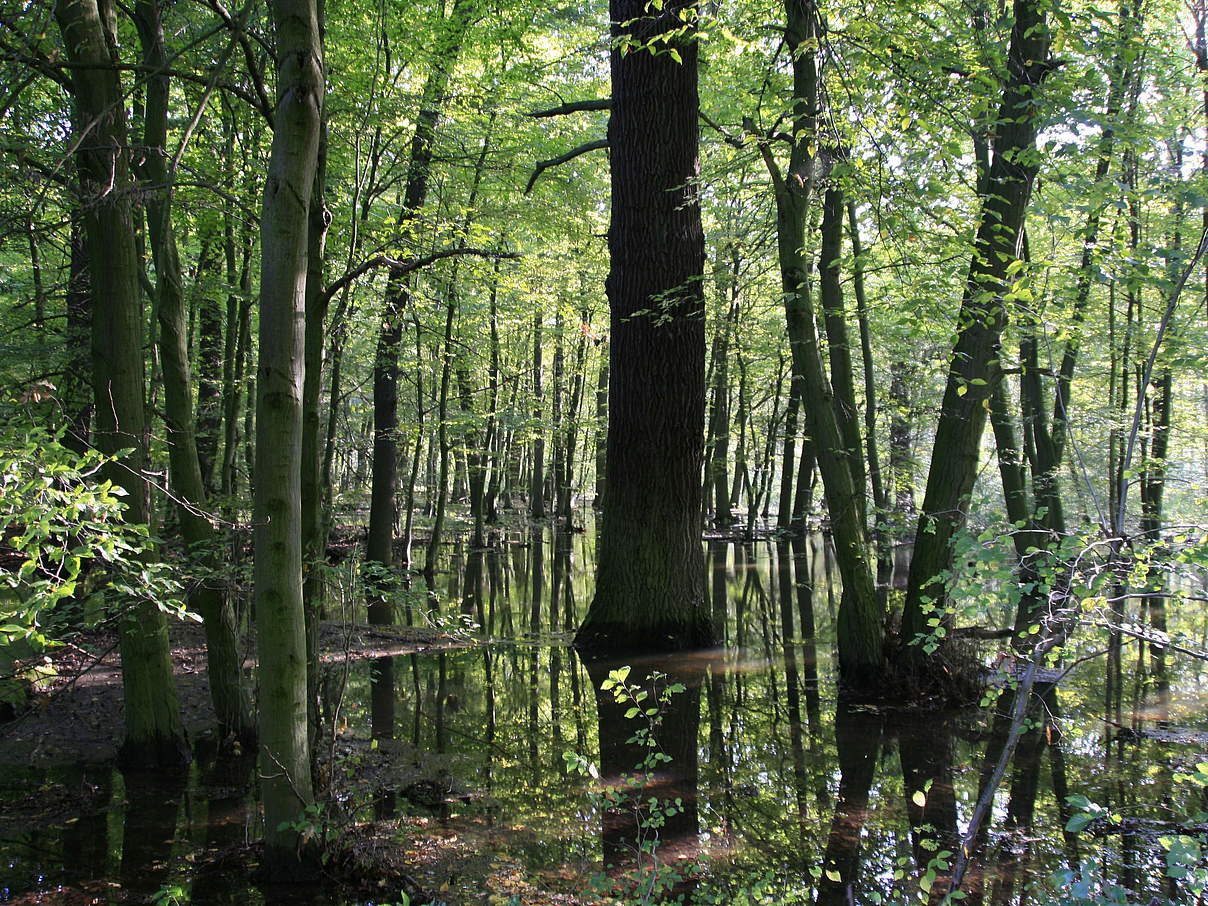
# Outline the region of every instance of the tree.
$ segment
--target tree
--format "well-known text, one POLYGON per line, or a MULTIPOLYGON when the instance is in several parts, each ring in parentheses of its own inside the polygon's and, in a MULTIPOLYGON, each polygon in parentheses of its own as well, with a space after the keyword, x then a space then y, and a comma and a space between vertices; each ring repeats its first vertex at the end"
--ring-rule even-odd
MULTIPOLYGON (((72 81, 75 109, 75 146, 91 279, 92 305, 92 371, 94 402, 94 443, 101 452, 117 457, 108 476, 126 491, 126 520, 137 525, 149 522, 143 348, 143 317, 139 281, 141 268, 136 245, 133 202, 136 195, 130 179, 125 105, 116 63, 115 8, 106 0, 60 0, 54 9, 69 58, 75 66, 72 81)), ((133 604, 120 622, 126 730, 121 756, 126 763, 141 766, 159 766, 187 762, 188 748, 180 725, 179 706, 174 685, 165 614, 151 601, 133 604)))
POLYGON ((324 99, 324 69, 318 0, 273 0, 272 9, 278 58, 275 128, 265 188, 261 224, 260 354, 257 372, 256 466, 253 515, 255 528, 255 601, 260 672, 259 705, 261 795, 265 818, 265 869, 276 880, 297 880, 309 873, 310 848, 300 826, 306 809, 313 802, 308 741, 307 670, 301 536, 302 409, 309 205, 315 179, 324 99))
POLYGON ((991 161, 982 195, 983 202, 943 398, 925 496, 920 513, 901 629, 902 639, 909 641, 926 631, 931 612, 943 604, 946 574, 953 562, 953 537, 963 522, 978 471, 981 443, 992 391, 1002 379, 1000 341, 1007 317, 1005 301, 1010 264, 1021 259, 1020 243, 1023 220, 1039 166, 1035 141, 1040 119, 1039 88, 1052 66, 1048 58, 1049 36, 1044 4, 1038 0, 1015 0, 1012 36, 1007 60, 1008 74, 995 127, 991 161))
POLYGON ((673 648, 710 644, 715 636, 705 598, 703 552, 701 547, 705 353, 703 274, 704 244, 698 193, 698 128, 697 47, 693 26, 694 2, 671 2, 659 10, 641 0, 612 0, 612 113, 608 129, 612 172, 609 242, 611 261, 607 290, 611 314, 609 374, 609 417, 603 523, 599 544, 596 594, 575 642, 586 649, 673 648))

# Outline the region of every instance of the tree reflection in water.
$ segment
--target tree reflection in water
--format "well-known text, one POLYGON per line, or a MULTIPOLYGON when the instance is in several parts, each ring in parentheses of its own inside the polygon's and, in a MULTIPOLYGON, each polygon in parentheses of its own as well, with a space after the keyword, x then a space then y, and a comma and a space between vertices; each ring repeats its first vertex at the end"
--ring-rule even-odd
POLYGON ((612 877, 630 879, 639 891, 668 885, 664 895, 671 898, 688 893, 694 883, 683 871, 697 854, 699 843, 698 786, 698 738, 703 663, 686 656, 630 659, 625 663, 589 659, 585 664, 595 694, 600 757, 600 782, 605 791, 614 791, 615 799, 603 809, 601 831, 604 865, 612 877), (631 667, 628 682, 649 692, 649 698, 641 703, 642 710, 657 709, 657 716, 633 715, 634 702, 603 688, 612 670, 625 666, 631 667), (652 752, 660 752, 669 759, 646 767, 652 752), (673 684, 683 685, 683 691, 662 695, 673 684), (637 732, 648 728, 649 737, 637 732))

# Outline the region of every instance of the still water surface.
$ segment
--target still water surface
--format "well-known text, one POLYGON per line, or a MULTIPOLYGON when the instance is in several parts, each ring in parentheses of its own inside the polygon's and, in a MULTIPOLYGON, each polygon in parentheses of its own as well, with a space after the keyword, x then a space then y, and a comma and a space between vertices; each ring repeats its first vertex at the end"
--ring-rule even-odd
MULTIPOLYGON (((460 650, 327 665, 327 750, 335 753, 341 814, 361 822, 397 821, 396 840, 421 880, 446 902, 528 902, 542 889, 572 892, 605 885, 632 865, 643 843, 682 878, 671 891, 701 903, 934 903, 946 882, 944 851, 954 851, 999 751, 1011 693, 992 693, 989 707, 955 714, 844 705, 836 698, 833 565, 820 535, 803 542, 708 543, 712 607, 725 626, 726 644, 716 651, 630 665, 629 684, 660 673, 654 692, 678 682, 652 722, 599 689, 613 665, 584 665, 566 641, 590 599, 593 539, 587 534, 552 534, 546 529, 500 539, 490 551, 452 550, 449 570, 437 581, 440 616, 473 621, 480 644, 460 650), (643 808, 609 808, 605 791, 627 783, 642 795, 643 808), (661 753, 656 771, 638 771, 637 765, 651 750, 661 753), (656 741, 651 749, 632 742, 639 729, 656 741), (602 778, 574 768, 589 762, 602 778)), ((1180 827, 1206 808, 1203 789, 1177 776, 1203 760, 1208 733, 1199 662, 1172 661, 1165 684, 1144 675, 1147 654, 1135 643, 1124 651, 1124 683, 1106 683, 1105 658, 1090 658, 1034 704, 966 881, 967 902, 994 904, 1074 903, 1117 884, 1132 902, 1183 898, 1186 886, 1169 876, 1180 827), (1069 796, 1084 796, 1123 820, 1071 834, 1069 796)), ((35 790, 87 790, 88 810, 61 827, 9 828, 0 844, 0 902, 141 903, 177 886, 195 904, 266 902, 236 866, 196 867, 257 837, 252 763, 209 758, 203 747, 187 778, 173 783, 126 777, 109 765, 67 765, 50 772, 8 769, 2 779, 4 799, 35 790)), ((1079 655, 1092 653, 1103 641, 1087 638, 1079 655)))

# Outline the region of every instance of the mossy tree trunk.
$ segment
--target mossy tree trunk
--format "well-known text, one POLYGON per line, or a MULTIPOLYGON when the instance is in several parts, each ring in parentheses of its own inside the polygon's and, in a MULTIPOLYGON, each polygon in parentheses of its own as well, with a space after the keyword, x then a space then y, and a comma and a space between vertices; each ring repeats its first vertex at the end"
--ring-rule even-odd
POLYGON ((995 127, 993 150, 965 292, 956 324, 957 334, 938 422, 933 456, 917 530, 901 630, 902 639, 908 642, 928 631, 932 613, 945 605, 944 578, 952 564, 954 536, 964 521, 979 466, 982 436, 994 386, 1001 380, 1000 337, 1006 322, 1005 302, 1010 265, 1019 259, 1022 224, 1039 165, 1035 141, 1041 113, 1037 94, 1050 66, 1048 59, 1049 34, 1042 0, 1015 0, 1013 29, 1007 62, 1008 74, 995 127))
MULTIPOLYGON (((807 279, 808 265, 803 251, 809 205, 814 184, 815 157, 812 144, 817 141, 818 79, 816 56, 816 8, 810 0, 785 0, 787 39, 793 49, 793 143, 786 173, 774 157, 766 140, 759 145, 775 189, 778 254, 794 378, 803 382, 805 423, 824 486, 844 592, 838 622, 840 672, 844 682, 855 688, 871 687, 879 680, 882 661, 882 610, 875 588, 864 522, 863 468, 858 455, 853 459, 833 389, 824 372, 815 313, 807 279)), ((799 496, 805 486, 799 481, 799 496)))
POLYGON ((261 276, 254 503, 255 593, 259 663, 260 782, 265 822, 264 869, 275 880, 299 880, 313 873, 312 854, 302 831, 307 807, 313 803, 308 742, 307 673, 301 522, 301 497, 305 311, 308 262, 308 221, 319 150, 324 92, 324 67, 317 0, 273 0, 271 5, 279 60, 275 126, 261 220, 261 276))
MULTIPOLYGON (((116 64, 115 7, 107 0, 58 0, 54 11, 74 73, 72 80, 77 130, 76 155, 89 264, 92 305, 91 350, 94 405, 94 444, 99 450, 114 457, 123 451, 106 476, 126 490, 126 520, 134 525, 148 523, 147 450, 144 396, 143 319, 139 281, 141 265, 136 244, 134 202, 136 195, 129 171, 125 102, 116 64)), ((126 732, 120 755, 128 765, 153 767, 179 764, 189 758, 173 678, 165 614, 154 601, 133 602, 120 621, 126 732)))
MULTIPOLYGON (((154 187, 146 199, 147 226, 156 273, 157 307, 170 475, 181 532, 197 574, 190 583, 189 605, 203 617, 206 637, 207 671, 212 701, 222 737, 250 743, 256 735, 250 702, 242 681, 242 658, 238 642, 234 609, 217 575, 217 534, 207 512, 208 503, 193 407, 193 383, 189 356, 188 323, 179 255, 172 218, 171 174, 167 166, 166 147, 170 84, 167 74, 155 74, 146 80, 144 116, 144 147, 148 150, 141 169, 148 185, 154 187)), ((143 61, 152 71, 165 69, 166 58, 161 10, 158 0, 141 0, 135 6, 135 20, 142 45, 143 61)), ((216 442, 217 421, 211 425, 216 442)))

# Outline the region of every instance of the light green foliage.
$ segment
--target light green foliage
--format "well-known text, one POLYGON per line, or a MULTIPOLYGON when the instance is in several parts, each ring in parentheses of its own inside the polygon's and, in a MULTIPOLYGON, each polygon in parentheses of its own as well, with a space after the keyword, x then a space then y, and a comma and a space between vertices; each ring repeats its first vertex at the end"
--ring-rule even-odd
MULTIPOLYGON (((681 812, 684 806, 682 798, 663 799, 645 794, 657 771, 673 759, 660 748, 657 733, 664 713, 674 696, 687 690, 682 683, 668 683, 666 674, 653 670, 643 682, 630 680, 631 667, 624 666, 610 671, 600 687, 602 691, 611 693, 617 705, 629 705, 624 717, 639 724, 626 744, 641 747, 645 754, 631 772, 620 777, 618 781, 592 793, 593 802, 599 810, 623 810, 632 813, 636 834, 630 843, 635 857, 634 867, 622 875, 634 891, 633 903, 643 904, 662 901, 662 896, 674 887, 692 867, 678 869, 661 864, 657 856, 661 830, 668 819, 681 812)), ((599 768, 577 752, 565 751, 562 756, 569 770, 599 779, 599 768)), ((615 879, 599 876, 594 881, 600 892, 615 889, 615 879)))
POLYGON ((180 602, 180 586, 166 565, 143 557, 150 541, 146 527, 123 522, 122 489, 99 476, 108 459, 92 449, 79 456, 62 445, 61 436, 41 428, 20 411, 0 422, 0 533, 3 555, 15 563, 0 574, 0 675, 8 672, 16 661, 35 654, 55 644, 59 634, 95 623, 100 618, 121 614, 123 606, 135 600, 152 601, 163 610, 176 616, 188 616, 180 602))

